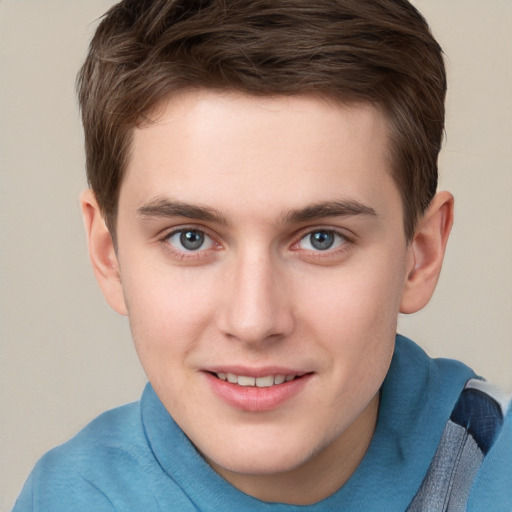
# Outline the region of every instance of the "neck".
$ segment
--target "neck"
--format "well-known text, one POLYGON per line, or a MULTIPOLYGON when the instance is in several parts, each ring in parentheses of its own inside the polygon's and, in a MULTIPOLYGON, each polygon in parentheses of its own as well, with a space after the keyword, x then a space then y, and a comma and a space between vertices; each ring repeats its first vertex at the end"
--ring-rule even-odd
POLYGON ((341 488, 352 475, 365 455, 374 433, 378 414, 379 397, 377 394, 354 422, 337 438, 321 451, 310 458, 303 464, 289 471, 277 474, 259 475, 248 475, 231 472, 209 461, 212 467, 216 471, 234 486, 246 494, 267 502, 277 502, 298 505, 307 505, 316 503, 326 498, 341 488))

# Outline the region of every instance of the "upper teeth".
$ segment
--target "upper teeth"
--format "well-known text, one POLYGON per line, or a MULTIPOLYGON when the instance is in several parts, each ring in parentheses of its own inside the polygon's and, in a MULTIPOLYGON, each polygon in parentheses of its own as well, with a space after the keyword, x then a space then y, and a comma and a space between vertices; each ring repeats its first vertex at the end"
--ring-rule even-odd
POLYGON ((220 372, 216 374, 219 379, 243 386, 269 387, 277 384, 281 384, 285 382, 288 382, 296 378, 296 375, 272 375, 260 377, 254 377, 239 375, 228 373, 220 372))

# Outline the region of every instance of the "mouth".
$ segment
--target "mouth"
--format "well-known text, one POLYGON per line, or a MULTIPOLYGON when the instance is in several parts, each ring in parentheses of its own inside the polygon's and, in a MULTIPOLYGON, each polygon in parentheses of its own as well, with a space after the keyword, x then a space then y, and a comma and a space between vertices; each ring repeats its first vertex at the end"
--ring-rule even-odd
POLYGON ((262 372, 259 376, 245 374, 245 372, 235 373, 224 371, 208 371, 204 372, 213 392, 221 401, 238 410, 249 412, 263 412, 275 409, 297 397, 312 381, 313 373, 289 373, 281 372, 273 374, 271 370, 267 372, 262 372))
POLYGON ((211 372, 214 376, 221 380, 244 387, 255 387, 262 388, 271 387, 282 384, 286 382, 290 382, 303 376, 298 374, 283 375, 285 374, 271 375, 257 377, 242 375, 237 375, 233 373, 217 372, 219 373, 211 372))

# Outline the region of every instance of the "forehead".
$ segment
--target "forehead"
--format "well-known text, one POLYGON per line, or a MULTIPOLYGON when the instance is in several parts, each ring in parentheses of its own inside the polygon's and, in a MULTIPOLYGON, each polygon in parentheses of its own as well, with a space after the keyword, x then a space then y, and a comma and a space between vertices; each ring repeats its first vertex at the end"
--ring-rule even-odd
POLYGON ((386 120, 377 109, 367 104, 342 104, 313 96, 258 97, 232 92, 199 91, 182 92, 161 103, 154 111, 148 123, 134 130, 129 162, 119 201, 128 200, 136 207, 160 195, 215 207, 245 207, 249 211, 252 204, 285 209, 298 208, 307 203, 344 198, 365 203, 371 201, 378 204, 386 193, 399 195, 391 178, 386 120))

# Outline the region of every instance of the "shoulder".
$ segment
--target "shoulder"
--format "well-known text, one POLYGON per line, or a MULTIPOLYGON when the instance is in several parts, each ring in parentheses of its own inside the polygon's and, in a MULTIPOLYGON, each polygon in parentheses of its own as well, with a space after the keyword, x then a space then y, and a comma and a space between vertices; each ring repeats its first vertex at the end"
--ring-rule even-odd
POLYGON ((16 504, 13 512, 24 510, 88 510, 105 511, 116 510, 109 491, 118 492, 120 486, 127 485, 126 474, 132 480, 136 480, 141 467, 147 464, 147 450, 140 418, 140 404, 136 402, 103 413, 67 442, 51 450, 40 459, 34 468, 16 504))
POLYGON ((506 400, 502 394, 492 394, 498 408, 504 413, 492 444, 483 462, 474 484, 468 505, 469 511, 490 510, 498 512, 510 512, 512 508, 512 403, 510 399, 506 400))
POLYGON ((154 406, 159 401, 148 383, 140 401, 108 411, 94 420, 69 441, 45 454, 36 465, 29 477, 12 512, 110 512, 124 510, 140 510, 146 512, 161 512, 165 510, 179 510, 183 512, 196 510, 193 501, 184 489, 164 469, 155 455, 147 433, 148 424, 153 430, 166 432, 165 453, 181 453, 179 449, 185 438, 165 429, 173 421, 160 403, 160 410, 154 406))
POLYGON ((110 465, 119 456, 136 455, 138 446, 143 440, 143 436, 140 417, 140 402, 130 404, 107 411, 96 418, 67 442, 55 448, 42 457, 37 465, 48 466, 47 469, 64 468, 86 469, 88 465, 94 463, 96 469, 108 460, 110 465))
POLYGON ((449 509, 475 511, 488 510, 508 512, 512 511, 512 434, 511 427, 512 413, 507 399, 495 388, 481 379, 472 378, 467 382, 456 403, 447 422, 436 452, 429 469, 408 511, 444 510, 447 503, 449 509))

